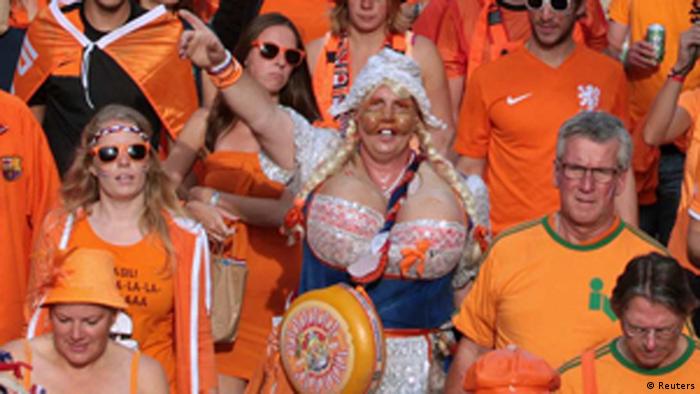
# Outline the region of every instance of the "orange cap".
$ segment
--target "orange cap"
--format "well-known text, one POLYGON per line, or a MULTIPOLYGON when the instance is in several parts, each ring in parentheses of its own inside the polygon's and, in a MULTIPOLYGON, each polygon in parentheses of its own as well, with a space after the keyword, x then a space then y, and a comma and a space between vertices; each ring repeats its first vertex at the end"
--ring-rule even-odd
POLYGON ((523 393, 532 394, 541 394, 553 392, 560 387, 560 376, 550 367, 546 361, 514 346, 486 353, 475 362, 466 373, 463 385, 465 390, 479 394, 523 393))
POLYGON ((116 286, 116 277, 114 271, 114 255, 104 250, 78 248, 70 251, 55 258, 54 263, 57 270, 53 283, 49 284, 43 306, 60 303, 85 303, 102 305, 118 309, 126 309, 127 305, 116 286))

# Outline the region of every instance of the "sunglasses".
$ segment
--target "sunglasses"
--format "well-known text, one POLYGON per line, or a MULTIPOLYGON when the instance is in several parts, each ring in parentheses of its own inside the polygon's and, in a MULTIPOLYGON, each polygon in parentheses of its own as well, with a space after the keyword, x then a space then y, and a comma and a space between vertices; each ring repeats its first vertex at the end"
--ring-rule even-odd
POLYGON ((135 161, 140 161, 145 159, 150 149, 150 143, 137 143, 133 144, 106 145, 94 147, 91 152, 93 156, 97 157, 104 163, 108 163, 117 159, 122 151, 125 150, 130 158, 135 161))
POLYGON ((284 58, 287 63, 293 67, 299 66, 305 57, 305 52, 295 48, 287 48, 270 42, 256 41, 251 42, 251 46, 258 48, 262 57, 269 60, 275 59, 281 50, 284 54, 284 58))
POLYGON ((527 0, 526 4, 528 8, 534 10, 538 10, 542 8, 545 3, 549 4, 550 8, 555 11, 563 12, 568 10, 570 5, 574 0, 527 0))

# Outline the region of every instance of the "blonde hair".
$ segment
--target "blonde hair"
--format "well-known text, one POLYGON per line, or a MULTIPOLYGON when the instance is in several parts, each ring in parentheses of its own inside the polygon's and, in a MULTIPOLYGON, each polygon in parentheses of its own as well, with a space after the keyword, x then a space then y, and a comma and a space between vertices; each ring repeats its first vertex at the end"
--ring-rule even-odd
MULTIPOLYGON (((336 0, 335 5, 330 12, 330 16, 331 32, 335 35, 340 35, 348 31, 350 24, 350 18, 349 13, 348 0, 336 0)), ((399 22, 401 1, 397 0, 385 0, 388 2, 386 19, 385 24, 386 28, 389 33, 404 33, 406 29, 404 26, 409 24, 403 24, 399 22)))
MULTIPOLYGON (((471 228, 464 246, 462 257, 459 266, 459 270, 473 270, 476 266, 482 253, 481 247, 475 239, 475 230, 480 223, 475 222, 477 215, 476 203, 471 192, 461 180, 461 176, 455 169, 452 164, 439 153, 432 143, 430 134, 421 119, 416 130, 420 148, 436 173, 445 181, 456 194, 469 218, 471 228)), ((358 146, 359 140, 356 121, 350 118, 343 144, 314 170, 307 181, 301 188, 296 197, 296 201, 306 201, 310 193, 326 180, 338 172, 353 158, 358 146)), ((296 223, 291 229, 286 229, 291 244, 297 239, 304 236, 304 229, 300 223, 296 223)))
MULTIPOLYGON (((94 161, 90 151, 90 142, 101 128, 109 121, 122 121, 135 124, 138 128, 150 138, 153 134, 150 124, 143 115, 131 108, 115 104, 111 104, 97 112, 85 127, 81 136, 81 144, 77 149, 73 163, 66 174, 61 191, 63 202, 63 209, 66 213, 75 214, 80 210, 88 211, 90 206, 99 200, 99 183, 97 177, 89 171, 94 161)), ((154 233, 159 235, 170 260, 174 255, 174 248, 170 236, 164 211, 168 211, 185 216, 179 205, 174 186, 162 167, 155 151, 151 151, 148 157, 148 165, 144 190, 144 209, 139 220, 139 227, 142 234, 154 233)))

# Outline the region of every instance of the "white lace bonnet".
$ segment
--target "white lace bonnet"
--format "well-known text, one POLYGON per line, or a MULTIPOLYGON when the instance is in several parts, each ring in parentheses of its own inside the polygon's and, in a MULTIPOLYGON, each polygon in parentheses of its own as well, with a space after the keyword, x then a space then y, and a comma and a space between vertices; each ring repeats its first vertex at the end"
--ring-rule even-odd
POLYGON ((387 84, 393 87, 397 86, 407 90, 415 100, 426 124, 431 127, 439 129, 445 129, 447 124, 431 113, 431 105, 423 86, 420 69, 417 63, 409 57, 390 49, 384 48, 377 54, 370 57, 365 65, 356 77, 349 93, 342 102, 334 103, 328 111, 335 117, 353 110, 357 108, 367 95, 383 84, 387 84))

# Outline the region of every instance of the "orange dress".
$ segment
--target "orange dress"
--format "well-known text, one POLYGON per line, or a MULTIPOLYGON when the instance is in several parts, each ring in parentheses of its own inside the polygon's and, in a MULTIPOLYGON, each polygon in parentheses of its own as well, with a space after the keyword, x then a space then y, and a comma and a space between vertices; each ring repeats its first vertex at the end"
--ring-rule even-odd
MULTIPOLYGON (((297 288, 301 266, 299 249, 286 246, 286 240, 276 228, 237 224, 233 250, 234 258, 246 261, 249 271, 237 337, 233 345, 216 345, 216 361, 218 373, 250 380, 254 372, 264 361, 267 338, 272 328, 272 318, 283 313, 286 299, 291 292, 297 288)), ((277 177, 264 170, 257 152, 241 152, 219 151, 211 154, 205 159, 204 166, 203 184, 220 191, 240 195, 267 198, 278 198, 284 189, 283 183, 272 179, 277 177)), ((271 163, 267 168, 275 167, 271 163)))

